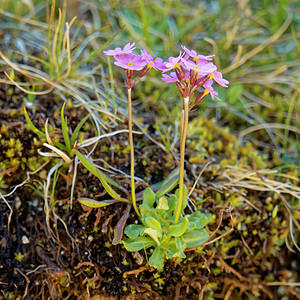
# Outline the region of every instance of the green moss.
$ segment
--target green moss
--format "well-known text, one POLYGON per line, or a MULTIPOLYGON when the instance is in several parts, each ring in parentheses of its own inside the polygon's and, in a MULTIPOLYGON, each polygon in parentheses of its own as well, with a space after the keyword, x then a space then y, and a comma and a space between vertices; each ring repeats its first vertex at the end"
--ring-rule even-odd
POLYGON ((23 260, 24 256, 21 252, 18 252, 15 256, 15 260, 18 260, 16 261, 21 262, 23 260))
POLYGON ((5 153, 7 158, 11 158, 15 156, 15 150, 13 149, 8 149, 5 153))

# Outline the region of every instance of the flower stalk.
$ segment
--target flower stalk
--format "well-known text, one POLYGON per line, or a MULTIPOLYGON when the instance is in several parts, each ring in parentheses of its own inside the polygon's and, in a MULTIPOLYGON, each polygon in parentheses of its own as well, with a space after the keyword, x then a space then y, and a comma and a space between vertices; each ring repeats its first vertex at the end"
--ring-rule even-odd
POLYGON ((134 146, 133 142, 132 123, 132 103, 131 98, 132 100, 131 93, 131 88, 128 88, 128 124, 129 134, 130 154, 130 162, 131 186, 131 198, 133 206, 138 216, 140 216, 140 214, 136 204, 135 188, 134 173, 134 146))
POLYGON ((182 208, 183 198, 184 178, 184 165, 185 151, 185 147, 187 132, 188 122, 189 102, 189 97, 185 97, 187 98, 184 98, 184 104, 181 117, 181 125, 182 123, 181 130, 180 151, 180 162, 179 183, 179 193, 175 216, 175 220, 174 223, 176 224, 180 216, 182 208))

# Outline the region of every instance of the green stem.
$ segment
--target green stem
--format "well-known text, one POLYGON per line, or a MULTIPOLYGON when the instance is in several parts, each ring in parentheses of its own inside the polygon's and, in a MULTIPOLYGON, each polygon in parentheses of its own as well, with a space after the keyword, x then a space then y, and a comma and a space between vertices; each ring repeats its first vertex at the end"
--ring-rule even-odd
POLYGON ((129 136, 130 150, 131 170, 130 175, 131 173, 131 198, 133 206, 138 216, 140 216, 140 214, 136 204, 135 188, 134 173, 134 147, 133 143, 132 124, 132 112, 131 93, 131 88, 129 88, 128 91, 128 120, 129 136))
POLYGON ((176 209, 175 218, 175 224, 176 224, 180 216, 182 208, 183 197, 184 179, 184 164, 185 148, 185 144, 187 132, 188 120, 188 111, 189 97, 185 97, 187 98, 184 98, 184 108, 182 111, 181 122, 182 126, 181 130, 180 153, 180 162, 179 183, 179 196, 176 209))

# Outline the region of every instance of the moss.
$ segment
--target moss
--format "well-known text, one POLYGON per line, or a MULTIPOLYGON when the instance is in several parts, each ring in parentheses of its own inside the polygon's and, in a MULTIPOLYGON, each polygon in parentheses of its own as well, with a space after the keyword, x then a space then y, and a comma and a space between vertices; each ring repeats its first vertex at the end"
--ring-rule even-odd
POLYGON ((7 158, 11 158, 15 156, 15 150, 13 149, 8 149, 5 153, 7 158))
POLYGON ((13 167, 11 168, 18 166, 20 163, 19 159, 15 158, 14 158, 10 160, 10 167, 13 167))
POLYGON ((23 260, 24 256, 21 252, 18 252, 15 256, 15 260, 18 260, 16 261, 21 262, 23 260))

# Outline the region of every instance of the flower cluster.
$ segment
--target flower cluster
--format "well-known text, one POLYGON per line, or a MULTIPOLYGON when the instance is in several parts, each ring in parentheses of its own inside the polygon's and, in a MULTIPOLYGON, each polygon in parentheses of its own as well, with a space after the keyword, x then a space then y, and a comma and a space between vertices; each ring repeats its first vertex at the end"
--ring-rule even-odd
POLYGON ((184 52, 182 52, 176 57, 169 57, 165 63, 161 58, 158 57, 154 59, 146 50, 141 50, 139 55, 132 52, 135 48, 135 43, 127 43, 123 49, 119 47, 113 50, 108 50, 104 51, 104 55, 113 56, 115 60, 114 64, 126 70, 127 86, 130 90, 137 81, 148 73, 150 69, 160 70, 163 73, 162 78, 165 82, 175 82, 183 98, 189 98, 190 109, 202 101, 207 94, 210 94, 211 98, 221 100, 217 97, 218 93, 213 89, 213 83, 215 82, 224 87, 227 87, 229 82, 223 78, 221 72, 218 72, 216 65, 211 62, 213 55, 206 56, 198 54, 195 50, 190 50, 184 46, 182 46, 184 52), (195 93, 200 88, 202 89, 194 101, 192 99, 195 93), (137 71, 140 71, 139 75, 134 79, 134 77, 137 71))
POLYGON ((123 49, 119 47, 113 50, 108 50, 104 51, 104 55, 113 56, 115 60, 114 64, 126 70, 127 84, 128 89, 132 88, 135 83, 141 78, 147 74, 152 68, 163 71, 165 68, 164 63, 162 59, 158 57, 154 59, 151 54, 150 54, 145 50, 141 50, 141 54, 134 54, 133 51, 135 48, 135 43, 127 43, 123 49), (141 71, 138 77, 133 81, 133 77, 136 73, 136 71, 141 71))
POLYGON ((213 55, 206 56, 200 55, 195 50, 190 50, 184 46, 182 46, 184 52, 180 53, 178 57, 169 57, 168 62, 165 63, 166 68, 163 72, 162 79, 166 82, 175 82, 183 98, 189 98, 190 105, 190 109, 202 101, 207 94, 210 94, 212 99, 216 98, 221 101, 217 96, 218 94, 212 86, 214 81, 223 87, 227 87, 229 82, 223 78, 221 72, 217 72, 217 67, 211 62, 213 55), (192 104, 192 98, 194 94, 201 86, 203 89, 198 95, 192 104), (171 71, 168 75, 165 73, 171 71))

